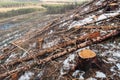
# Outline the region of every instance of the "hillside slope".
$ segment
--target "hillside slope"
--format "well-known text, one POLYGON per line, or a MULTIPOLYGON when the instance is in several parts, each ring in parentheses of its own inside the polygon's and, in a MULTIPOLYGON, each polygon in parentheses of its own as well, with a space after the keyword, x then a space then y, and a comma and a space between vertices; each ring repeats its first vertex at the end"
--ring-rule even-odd
MULTIPOLYGON (((120 28, 119 23, 120 25, 120 4, 119 0, 93 0, 89 2, 82 5, 71 11, 65 13, 64 15, 60 15, 60 16, 54 19, 52 18, 47 21, 50 21, 43 26, 35 29, 31 28, 25 35, 18 39, 9 43, 8 45, 1 48, 1 52, 0 59, 1 60, 0 65, 0 78, 1 80, 4 79, 11 80, 9 79, 24 80, 78 80, 104 80, 102 79, 109 80, 120 80, 120 28), (80 54, 83 50, 89 50, 96 55, 94 57, 90 57, 91 55, 86 55, 86 53, 85 52, 82 58, 80 54), (87 56, 89 58, 84 58, 87 56)), ((88 54, 88 51, 86 51, 87 53, 88 54)))

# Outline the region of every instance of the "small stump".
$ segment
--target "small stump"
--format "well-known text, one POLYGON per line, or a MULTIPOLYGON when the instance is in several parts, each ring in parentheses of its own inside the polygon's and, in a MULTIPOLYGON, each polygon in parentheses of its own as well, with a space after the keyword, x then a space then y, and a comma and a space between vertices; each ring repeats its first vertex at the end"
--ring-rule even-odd
POLYGON ((80 51, 79 54, 79 58, 77 60, 77 67, 76 68, 84 71, 88 71, 89 69, 90 68, 95 66, 99 67, 99 63, 100 64, 97 58, 96 53, 91 50, 87 49, 80 51))
POLYGON ((96 57, 96 53, 91 50, 87 49, 83 50, 79 52, 79 57, 82 59, 91 59, 95 57, 96 57))

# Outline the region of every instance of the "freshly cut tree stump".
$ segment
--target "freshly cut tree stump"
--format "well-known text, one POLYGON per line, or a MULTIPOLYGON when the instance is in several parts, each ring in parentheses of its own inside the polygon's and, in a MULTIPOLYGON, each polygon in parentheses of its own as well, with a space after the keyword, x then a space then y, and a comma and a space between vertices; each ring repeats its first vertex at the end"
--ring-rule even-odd
POLYGON ((81 69, 79 70, 87 71, 92 67, 94 66, 99 67, 100 66, 100 62, 97 58, 97 57, 96 53, 91 50, 87 49, 83 49, 85 50, 82 50, 78 53, 79 57, 78 56, 77 62, 76 69, 81 69))
POLYGON ((81 57, 79 58, 86 59, 90 59, 96 57, 96 53, 91 50, 87 49, 80 51, 79 56, 81 57))

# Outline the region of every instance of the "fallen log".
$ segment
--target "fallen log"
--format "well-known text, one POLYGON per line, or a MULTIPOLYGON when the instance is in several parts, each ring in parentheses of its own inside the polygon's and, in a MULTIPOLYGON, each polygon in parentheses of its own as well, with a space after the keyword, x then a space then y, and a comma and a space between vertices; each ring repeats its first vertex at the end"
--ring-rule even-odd
POLYGON ((55 59, 64 55, 68 53, 70 53, 77 50, 78 49, 88 46, 94 44, 101 42, 108 39, 112 37, 114 37, 118 35, 120 35, 120 30, 115 30, 110 33, 106 35, 99 37, 96 39, 92 39, 88 41, 82 42, 84 43, 79 44, 75 47, 67 49, 66 49, 62 52, 60 52, 52 56, 51 56, 39 61, 39 64, 45 63, 51 60, 55 59))
POLYGON ((80 27, 82 26, 76 26, 75 29, 94 29, 107 30, 115 30, 120 28, 120 26, 86 26, 80 27))
MULTIPOLYGON (((81 26, 85 26, 85 27, 91 25, 91 24, 95 24, 95 23, 104 22, 107 20, 112 18, 112 19, 116 17, 119 17, 120 16, 120 14, 118 14, 98 21, 93 21, 89 23, 83 24, 83 25, 81 25, 81 26)), ((68 31, 72 30, 73 31, 68 34, 68 36, 73 33, 79 31, 81 28, 80 26, 75 26, 68 31)), ((83 28, 84 28, 84 27, 83 28)))
MULTIPOLYGON (((54 35, 62 33, 60 34, 64 33, 67 37, 68 36, 73 33, 81 29, 92 29, 90 27, 86 27, 92 24, 103 22, 106 22, 108 20, 112 20, 117 17, 120 16, 120 14, 118 14, 101 20, 96 21, 92 21, 92 22, 81 25, 81 27, 79 26, 78 28, 78 25, 76 29, 76 26, 74 31, 74 27, 69 30, 65 30, 58 32, 53 33, 51 34, 50 35, 54 35), (67 34, 65 33, 70 32, 67 34), (84 26, 84 27, 83 28, 83 26, 84 26)), ((94 29, 98 29, 111 30, 119 28, 119 26, 116 27, 116 26, 109 27, 111 26, 107 27, 99 26, 101 27, 94 27, 94 29)), ((40 36, 44 38, 45 37, 49 36, 49 35, 49 34, 43 36, 40 36)), ((66 18, 66 21, 63 21, 63 23, 70 20, 71 20, 71 18, 67 20, 66 18)), ((59 25, 59 23, 51 26, 53 26, 53 27, 58 25, 59 25)), ((60 23, 61 23, 61 22, 60 21, 60 23)), ((51 28, 52 28, 52 27, 51 27, 51 28)))
MULTIPOLYGON (((76 50, 87 46, 101 42, 110 38, 114 37, 118 35, 120 35, 120 30, 115 30, 110 33, 103 36, 99 37, 96 39, 92 39, 79 44, 75 47, 73 47, 68 49, 64 49, 63 51, 56 54, 40 60, 39 59, 39 65, 43 64, 50 61, 62 56, 68 54, 69 52, 69 54, 74 51, 76 51, 76 50)), ((31 67, 37 64, 38 64, 37 62, 34 62, 30 64, 16 69, 10 71, 0 74, 0 79, 1 79, 15 72, 19 72, 27 70, 31 68, 33 68, 31 67)))
MULTIPOLYGON (((62 23, 64 23, 70 20, 72 20, 72 18, 68 18, 68 19, 64 18, 64 21, 61 22, 60 19, 57 18, 49 23, 47 26, 44 27, 41 30, 36 31, 34 34, 35 34, 35 35, 32 36, 32 37, 26 39, 26 41, 34 38, 41 35, 44 34, 49 31, 48 30, 58 25, 62 24, 62 23), (36 35, 36 34, 38 34, 36 35), (60 21, 60 22, 59 21, 60 21)), ((100 8, 97 8, 98 9, 93 10, 84 14, 80 14, 80 16, 84 16, 85 14, 88 14, 100 9, 100 8)), ((89 2, 89 3, 82 7, 85 7, 87 5, 93 3, 94 2, 94 0, 89 2)), ((32 35, 33 33, 31 34, 32 35)))
MULTIPOLYGON (((107 21, 105 20, 116 17, 120 15, 119 13, 118 15, 110 17, 109 18, 98 21, 93 22, 88 24, 84 24, 87 25, 99 22, 103 21, 107 21)), ((68 36, 73 33, 81 29, 81 27, 78 27, 76 28, 75 26, 75 30, 74 30, 68 34, 66 35, 68 36)), ((110 28, 106 27, 99 27, 99 29, 116 29, 120 27, 108 27, 110 28)), ((88 27, 84 26, 86 27, 82 27, 83 28, 90 28, 88 27)), ((3 56, 0 58, 3 59, 3 56)), ((51 25, 53 24, 48 24, 51 25)), ((69 31, 71 31, 70 29, 69 31)), ((55 26, 55 25, 54 24, 54 26, 55 26)), ((44 27, 44 29, 45 29, 45 28, 44 27)), ((72 29, 73 29, 73 28, 72 27, 72 29)), ((64 32, 64 31, 63 30, 63 32, 64 32)), ((55 34, 56 34, 56 33, 55 32, 55 34)), ((44 51, 43 50, 43 52, 44 52, 44 51)))
MULTIPOLYGON (((40 56, 44 55, 45 54, 50 53, 58 49, 63 48, 69 46, 75 45, 75 44, 80 42, 81 41, 85 41, 85 40, 94 38, 94 39, 100 36, 100 33, 98 32, 92 32, 94 33, 90 33, 80 37, 74 40, 66 41, 62 43, 56 45, 50 48, 48 48, 39 52, 40 53, 34 54, 34 58, 40 56)), ((33 59, 33 56, 29 55, 28 56, 20 59, 17 59, 6 64, 5 63, 6 66, 15 65, 17 62, 17 64, 25 61, 29 61, 29 60, 33 59)), ((33 51, 32 55, 34 53, 33 51)), ((30 54, 30 53, 29 52, 29 54, 30 54)))
POLYGON ((32 33, 29 34, 30 36, 28 37, 28 36, 24 36, 27 37, 27 38, 24 39, 24 37, 23 37, 20 39, 18 41, 16 40, 16 41, 14 41, 14 43, 22 42, 19 44, 20 45, 25 43, 26 44, 28 42, 28 44, 31 39, 36 39, 39 36, 39 38, 45 37, 44 36, 47 36, 46 33, 48 33, 48 31, 50 31, 50 30, 63 23, 67 22, 73 19, 72 18, 64 19, 64 21, 60 21, 60 19, 57 18, 48 24, 49 24, 41 29, 36 31, 34 34, 32 33), (59 21, 60 21, 60 22, 59 21), (24 39, 24 40, 23 39, 24 39), (23 42, 24 41, 24 42, 23 42))

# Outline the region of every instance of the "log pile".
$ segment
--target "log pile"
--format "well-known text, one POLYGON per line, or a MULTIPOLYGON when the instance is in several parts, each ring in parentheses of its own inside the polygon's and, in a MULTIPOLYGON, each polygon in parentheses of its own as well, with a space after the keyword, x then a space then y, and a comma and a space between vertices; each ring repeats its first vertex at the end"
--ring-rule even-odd
POLYGON ((76 51, 81 48, 95 44, 96 44, 115 37, 119 38, 120 32, 120 25, 119 27, 120 21, 120 11, 119 0, 93 0, 83 5, 72 11, 66 13, 65 15, 61 16, 50 22, 45 26, 42 27, 38 29, 34 32, 30 31, 24 36, 12 42, 6 47, 2 49, 1 48, 0 61, 0 79, 10 79, 14 77, 14 73, 17 76, 15 73, 20 74, 35 67, 44 65, 47 63, 69 54, 76 51))

